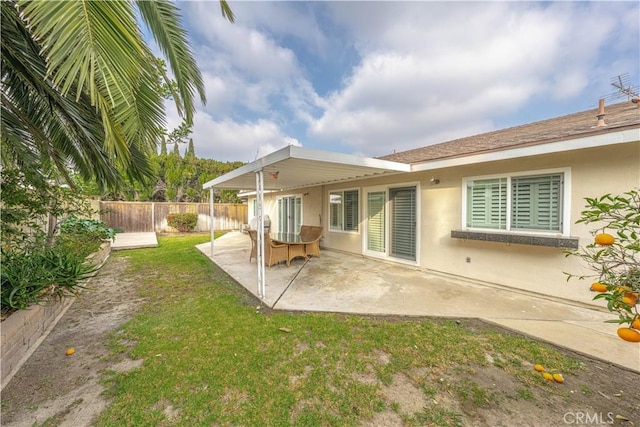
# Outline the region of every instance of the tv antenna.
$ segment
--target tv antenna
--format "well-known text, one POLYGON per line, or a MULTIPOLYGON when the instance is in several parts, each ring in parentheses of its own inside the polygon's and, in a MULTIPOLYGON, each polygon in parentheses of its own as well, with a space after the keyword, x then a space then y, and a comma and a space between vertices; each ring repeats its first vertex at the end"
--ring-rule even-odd
POLYGON ((610 83, 617 91, 606 98, 613 99, 617 99, 626 96, 630 100, 639 96, 640 86, 636 85, 635 86, 631 83, 631 79, 628 73, 624 73, 626 74, 619 75, 610 79, 610 83))

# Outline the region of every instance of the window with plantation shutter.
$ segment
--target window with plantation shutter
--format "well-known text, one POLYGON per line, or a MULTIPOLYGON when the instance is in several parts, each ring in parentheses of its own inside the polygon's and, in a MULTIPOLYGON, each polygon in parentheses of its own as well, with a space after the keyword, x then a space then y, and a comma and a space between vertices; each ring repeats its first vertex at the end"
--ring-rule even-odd
POLYGON ((562 174, 554 174, 556 175, 517 177, 511 178, 511 191, 512 195, 511 212, 511 230, 532 230, 561 231, 562 174))
POLYGON ((347 191, 333 191, 329 193, 329 215, 330 229, 337 231, 358 231, 359 217, 359 190, 349 190, 347 191))
POLYGON ((359 222, 359 206, 358 202, 359 196, 359 192, 356 190, 344 191, 344 198, 345 202, 344 209, 344 231, 357 231, 359 222))
POLYGON ((565 199, 564 188, 565 172, 534 174, 527 175, 521 174, 483 179, 467 179, 464 187, 466 209, 464 223, 467 229, 483 229, 488 230, 556 233, 563 232, 563 219, 565 199))
POLYGON ((467 227, 473 228, 506 229, 507 185, 507 178, 497 178, 495 179, 474 180, 467 182, 467 227))

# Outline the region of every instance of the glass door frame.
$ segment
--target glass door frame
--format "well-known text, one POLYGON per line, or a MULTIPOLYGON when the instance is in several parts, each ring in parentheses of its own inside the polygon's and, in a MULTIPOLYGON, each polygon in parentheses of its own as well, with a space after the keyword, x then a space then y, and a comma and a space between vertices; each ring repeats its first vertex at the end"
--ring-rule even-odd
POLYGON ((399 183, 380 186, 364 187, 362 190, 363 224, 362 243, 362 253, 367 256, 391 260, 395 262, 418 266, 420 263, 420 252, 421 210, 421 188, 419 182, 409 182, 407 183, 399 183), (391 238, 390 234, 391 226, 391 207, 390 194, 392 189, 415 187, 415 219, 416 221, 415 260, 391 256, 391 238), (372 251, 368 249, 369 221, 369 207, 368 202, 370 193, 375 193, 378 192, 385 192, 385 252, 372 251))

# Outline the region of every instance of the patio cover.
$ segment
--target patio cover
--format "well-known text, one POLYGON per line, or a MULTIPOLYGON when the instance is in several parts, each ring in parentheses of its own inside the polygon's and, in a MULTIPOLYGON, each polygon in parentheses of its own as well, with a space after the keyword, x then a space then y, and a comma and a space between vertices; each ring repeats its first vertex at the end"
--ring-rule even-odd
POLYGON ((202 188, 210 190, 211 243, 211 255, 213 256, 214 246, 213 189, 250 190, 255 189, 257 198, 258 222, 257 262, 258 266, 258 295, 263 299, 265 295, 264 246, 264 226, 263 203, 265 191, 282 191, 305 187, 315 186, 411 171, 409 164, 332 152, 304 148, 290 145, 210 181, 204 184, 202 188))
POLYGON ((332 152, 305 148, 296 146, 287 146, 266 156, 210 181, 203 185, 203 189, 256 190, 255 173, 261 170, 265 172, 264 190, 288 190, 298 188, 358 179, 385 174, 403 172, 408 172, 412 169, 409 164, 332 152), (271 174, 277 174, 277 178, 272 179, 271 174))

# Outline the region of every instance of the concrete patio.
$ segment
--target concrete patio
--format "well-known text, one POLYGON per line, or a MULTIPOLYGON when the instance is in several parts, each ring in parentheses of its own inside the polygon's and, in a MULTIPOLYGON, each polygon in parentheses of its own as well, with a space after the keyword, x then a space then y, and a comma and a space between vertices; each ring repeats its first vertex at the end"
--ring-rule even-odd
MULTIPOLYGON (((603 322, 617 318, 602 307, 582 304, 436 274, 401 265, 323 249, 320 258, 294 259, 289 268, 283 263, 266 269, 266 295, 262 303, 274 309, 388 315, 446 317, 458 319, 475 318, 620 366, 640 372, 640 345, 623 341, 616 334, 617 325, 603 322)), ((251 245, 248 235, 238 232, 230 232, 215 240, 213 258, 210 243, 198 245, 199 249, 251 293, 257 296, 257 261, 248 262, 251 245)))

